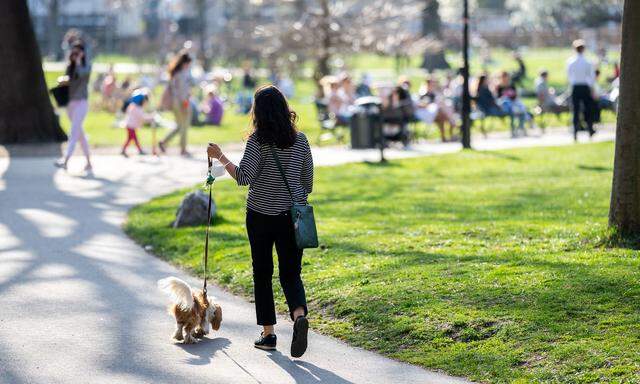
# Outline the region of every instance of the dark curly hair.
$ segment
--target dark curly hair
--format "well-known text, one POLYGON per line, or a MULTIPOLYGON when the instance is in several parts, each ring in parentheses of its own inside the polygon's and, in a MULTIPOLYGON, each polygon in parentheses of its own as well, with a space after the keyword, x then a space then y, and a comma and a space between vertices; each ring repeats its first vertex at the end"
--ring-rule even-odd
POLYGON ((254 99, 251 111, 251 120, 253 128, 252 134, 260 144, 273 145, 281 149, 288 148, 294 145, 297 135, 297 127, 296 125, 298 118, 297 114, 291 110, 285 97, 278 88, 273 85, 266 85, 257 89, 254 95, 254 99))

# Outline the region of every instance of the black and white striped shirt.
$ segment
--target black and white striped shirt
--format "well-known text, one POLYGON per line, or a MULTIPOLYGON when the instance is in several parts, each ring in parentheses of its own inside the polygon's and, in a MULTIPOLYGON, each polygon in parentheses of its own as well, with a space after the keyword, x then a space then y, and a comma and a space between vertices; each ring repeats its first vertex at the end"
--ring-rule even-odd
MULTIPOLYGON (((253 134, 248 139, 243 157, 236 169, 237 185, 250 185, 247 200, 247 208, 260 213, 270 215, 276 215, 289 209, 293 203, 268 145, 260 145, 253 134)), ((309 144, 305 135, 300 131, 293 146, 285 149, 279 149, 274 146, 285 172, 295 202, 303 204, 307 202, 307 196, 312 192, 313 182, 313 161, 309 144)))

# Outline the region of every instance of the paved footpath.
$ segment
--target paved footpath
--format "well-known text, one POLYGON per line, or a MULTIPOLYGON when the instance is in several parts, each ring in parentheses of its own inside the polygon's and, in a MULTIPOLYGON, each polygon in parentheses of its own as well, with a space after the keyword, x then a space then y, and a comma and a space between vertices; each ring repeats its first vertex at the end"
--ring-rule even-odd
MULTIPOLYGON (((200 281, 147 253, 122 233, 121 227, 129 208, 154 196, 203 181, 205 158, 185 159, 169 156, 158 159, 150 157, 124 159, 118 156, 95 156, 93 177, 83 176, 80 167, 84 161, 75 157, 68 172, 53 169, 51 157, 22 157, 14 152, 0 160, 0 383, 373 383, 457 383, 463 380, 388 359, 312 332, 309 351, 301 360, 288 357, 291 323, 281 318, 276 329, 279 336, 279 351, 271 353, 255 350, 251 344, 258 332, 254 319, 253 304, 214 287, 210 289, 225 310, 222 331, 195 345, 186 346, 172 342, 173 321, 165 311, 167 300, 154 286, 159 278, 176 275, 199 287, 200 281)), ((569 144, 573 141, 566 132, 556 132, 541 138, 475 140, 475 149, 485 149, 569 144)), ((314 149, 316 165, 330 165, 354 161, 377 160, 378 151, 355 151, 337 148, 314 149)), ((458 144, 421 144, 408 151, 388 150, 388 159, 458 151, 458 144)), ((612 140, 613 134, 609 131, 597 134, 596 140, 612 140)))

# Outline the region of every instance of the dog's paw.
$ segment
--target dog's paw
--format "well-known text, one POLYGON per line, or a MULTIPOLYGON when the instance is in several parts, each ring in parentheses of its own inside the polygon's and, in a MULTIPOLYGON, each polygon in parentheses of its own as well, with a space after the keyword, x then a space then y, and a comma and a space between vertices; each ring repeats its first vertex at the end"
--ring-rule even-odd
POLYGON ((194 330, 193 336, 196 338, 201 339, 205 336, 206 332, 201 328, 194 330))
POLYGON ((183 341, 184 344, 192 344, 196 343, 197 340, 193 337, 189 335, 185 337, 183 341))

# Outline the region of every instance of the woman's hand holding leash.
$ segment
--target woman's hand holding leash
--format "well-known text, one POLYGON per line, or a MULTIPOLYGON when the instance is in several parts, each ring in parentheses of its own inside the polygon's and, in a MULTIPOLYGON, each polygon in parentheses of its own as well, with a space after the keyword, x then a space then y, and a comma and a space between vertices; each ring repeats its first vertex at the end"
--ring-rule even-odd
POLYGON ((222 163, 226 171, 230 174, 232 178, 237 179, 236 172, 236 167, 222 152, 221 148, 217 144, 213 143, 209 143, 207 150, 207 154, 209 158, 217 159, 222 163))
POLYGON ((207 149, 207 153, 210 158, 218 159, 222 156, 223 156, 222 152, 220 148, 217 144, 213 143, 209 143, 209 145, 207 149))

